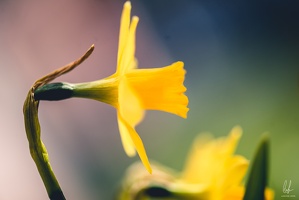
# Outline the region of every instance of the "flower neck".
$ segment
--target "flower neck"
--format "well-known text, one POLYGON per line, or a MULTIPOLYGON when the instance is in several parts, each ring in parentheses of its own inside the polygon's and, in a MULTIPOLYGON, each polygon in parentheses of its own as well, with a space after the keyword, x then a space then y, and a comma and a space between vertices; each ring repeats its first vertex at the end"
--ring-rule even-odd
POLYGON ((98 81, 89 82, 74 84, 73 87, 74 88, 73 92, 73 96, 76 97, 92 99, 109 104, 115 107, 117 107, 118 103, 118 86, 119 80, 116 78, 105 78, 107 79, 96 80, 98 81))

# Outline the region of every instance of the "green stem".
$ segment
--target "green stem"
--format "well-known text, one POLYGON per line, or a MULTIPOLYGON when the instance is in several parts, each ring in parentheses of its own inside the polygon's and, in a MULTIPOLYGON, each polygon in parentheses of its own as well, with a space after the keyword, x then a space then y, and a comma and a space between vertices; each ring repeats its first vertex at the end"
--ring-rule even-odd
POLYGON ((38 118, 38 102, 34 100, 30 92, 29 93, 24 104, 24 115, 25 127, 31 155, 35 163, 46 188, 48 195, 51 200, 65 200, 65 198, 57 180, 51 167, 49 160, 48 154, 46 148, 41 139, 40 134, 41 136, 40 126, 38 118))
MULTIPOLYGON (((94 49, 94 45, 92 45, 83 56, 76 60, 56 70, 37 80, 33 85, 29 91, 24 103, 23 109, 24 117, 25 127, 27 138, 29 143, 30 153, 36 165, 40 175, 46 188, 48 195, 51 200, 66 200, 53 171, 49 161, 49 157, 46 148, 41 139, 41 133, 39 121, 38 116, 38 109, 39 101, 36 99, 34 99, 34 92, 39 88, 53 80, 58 77, 72 70, 80 64, 90 56, 94 49)), ((59 95, 55 97, 57 99, 66 98, 72 93, 65 93, 64 90, 72 91, 69 89, 62 87, 63 91, 58 93, 59 95)), ((58 88, 58 92, 62 84, 54 84, 54 88, 58 88)), ((46 93, 46 98, 52 95, 51 90, 50 93, 46 93)))

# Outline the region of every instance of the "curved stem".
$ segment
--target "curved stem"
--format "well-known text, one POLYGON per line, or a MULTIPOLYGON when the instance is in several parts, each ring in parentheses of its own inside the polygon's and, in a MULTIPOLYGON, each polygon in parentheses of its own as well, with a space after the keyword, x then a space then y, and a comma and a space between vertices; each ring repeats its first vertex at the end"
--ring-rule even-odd
POLYGON ((30 153, 36 165, 40 175, 43 181, 50 199, 64 200, 65 198, 57 180, 53 171, 50 164, 48 154, 45 146, 42 142, 40 135, 40 126, 38 118, 38 102, 34 101, 31 97, 30 93, 29 93, 25 102, 24 107, 24 113, 25 127, 27 136, 29 143, 30 153))
POLYGON ((92 52, 94 48, 93 44, 90 48, 82 57, 75 61, 43 77, 35 82, 29 91, 24 104, 23 108, 25 127, 27 138, 29 143, 30 153, 36 165, 40 175, 46 188, 48 195, 51 200, 66 200, 63 193, 52 169, 49 161, 49 157, 46 148, 41 139, 41 133, 39 121, 38 116, 38 109, 39 101, 34 100, 34 91, 41 86, 46 84, 61 75, 70 71, 87 59, 92 52))

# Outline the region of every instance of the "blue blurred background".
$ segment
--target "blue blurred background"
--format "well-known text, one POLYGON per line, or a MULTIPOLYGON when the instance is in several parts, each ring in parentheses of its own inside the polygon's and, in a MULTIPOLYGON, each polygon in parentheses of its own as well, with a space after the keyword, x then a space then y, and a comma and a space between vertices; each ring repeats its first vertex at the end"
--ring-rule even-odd
MULTIPOLYGON (((181 170, 193 139, 199 133, 208 131, 217 136, 227 135, 233 126, 240 125, 245 131, 236 152, 252 159, 262 133, 269 132, 271 137, 271 146, 270 185, 276 192, 276 199, 280 199, 284 180, 292 180, 293 193, 298 197, 299 179, 299 144, 299 14, 299 2, 294 0, 276 1, 230 1, 213 0, 209 1, 193 0, 178 1, 162 0, 132 0, 133 14, 141 17, 137 32, 137 56, 140 68, 161 67, 178 60, 184 61, 187 72, 185 84, 188 89, 190 111, 186 120, 169 114, 156 111, 149 111, 145 119, 137 128, 140 135, 143 140, 150 158, 177 170, 181 170)), ((124 1, 67 0, 57 1, 42 1, 34 0, 12 1, 0 0, 0 68, 1 80, 0 107, 1 111, 0 180, 0 199, 47 199, 46 191, 30 156, 23 123, 22 104, 32 83, 41 76, 78 58, 91 44, 95 44, 96 48, 92 56, 74 71, 58 79, 62 81, 75 82, 91 81, 106 77, 115 71, 120 15, 124 1)), ((68 199, 112 199, 120 181, 127 167, 140 158, 128 158, 122 148, 117 126, 115 110, 107 105, 94 101, 82 99, 72 99, 58 102, 41 102, 39 115, 42 129, 42 138, 48 150, 53 168, 64 192, 68 199)))

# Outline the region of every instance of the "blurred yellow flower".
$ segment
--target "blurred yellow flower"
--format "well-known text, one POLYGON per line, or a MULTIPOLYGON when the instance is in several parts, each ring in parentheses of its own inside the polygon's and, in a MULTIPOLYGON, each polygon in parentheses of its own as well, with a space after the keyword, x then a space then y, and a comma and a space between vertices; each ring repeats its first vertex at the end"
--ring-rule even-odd
MULTIPOLYGON (((182 182, 190 184, 196 184, 201 183, 207 185, 209 198, 206 199, 217 200, 242 200, 244 193, 244 187, 241 183, 248 168, 249 161, 242 156, 233 154, 235 150, 242 133, 242 129, 236 125, 232 130, 228 137, 216 139, 213 140, 204 136, 199 137, 194 143, 186 163, 185 168, 180 179, 182 182)), ((273 199, 273 194, 271 190, 266 190, 266 199, 273 199)))
POLYGON ((121 18, 116 72, 112 75, 106 78, 92 82, 76 84, 73 85, 73 96, 94 99, 111 105, 115 107, 117 111, 118 123, 123 146, 126 153, 130 156, 134 156, 137 150, 143 164, 150 173, 152 170, 145 151, 143 143, 136 131, 135 127, 143 118, 145 110, 159 110, 172 113, 182 117, 186 118, 188 110, 188 98, 184 93, 186 89, 183 84, 185 75, 184 63, 180 61, 174 63, 168 66, 160 68, 142 69, 137 69, 137 61, 135 57, 135 43, 136 29, 139 18, 135 15, 130 21, 131 5, 130 1, 126 1, 124 5, 121 18))
MULTIPOLYGON (((179 173, 158 164, 153 165, 154 169, 153 176, 149 176, 140 170, 140 165, 133 165, 128 171, 123 182, 121 191, 118 197, 121 200, 142 199, 159 198, 161 194, 168 199, 209 200, 242 200, 244 195, 245 189, 242 183, 244 176, 248 169, 249 161, 241 155, 235 155, 234 152, 242 133, 242 129, 236 125, 232 130, 228 137, 214 139, 205 134, 200 136, 195 140, 188 157, 183 171, 179 173)), ((274 192, 270 189, 265 189, 265 195, 267 200, 274 200, 274 192)))

